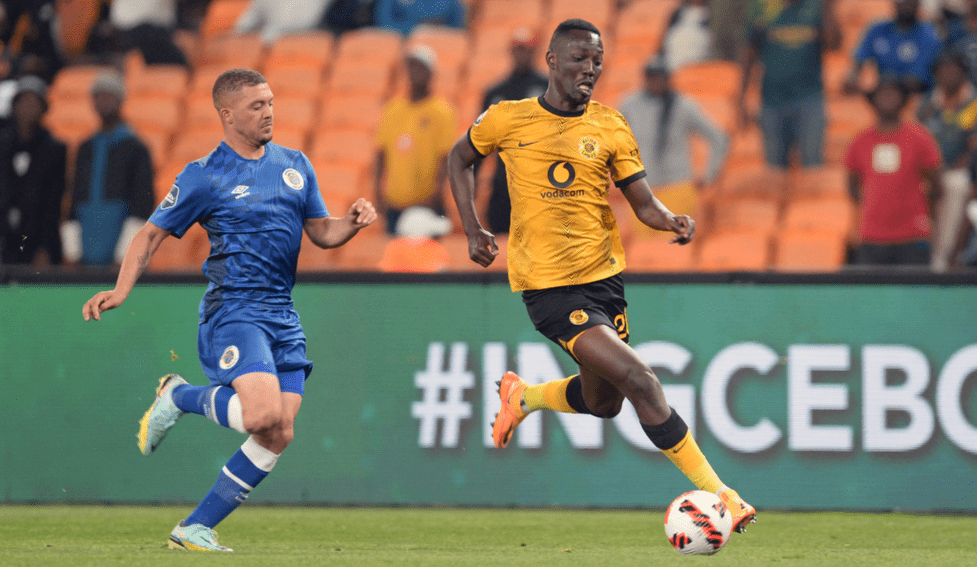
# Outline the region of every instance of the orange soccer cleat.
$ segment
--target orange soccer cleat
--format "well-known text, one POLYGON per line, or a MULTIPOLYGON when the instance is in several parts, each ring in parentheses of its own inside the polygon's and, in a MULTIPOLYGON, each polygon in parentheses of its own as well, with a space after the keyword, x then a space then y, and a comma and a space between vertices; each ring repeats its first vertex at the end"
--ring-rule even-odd
POLYGON ((513 372, 508 371, 499 383, 499 391, 501 402, 501 407, 493 424, 493 439, 497 448, 503 448, 508 444, 517 425, 530 414, 521 408, 523 393, 529 385, 513 372))

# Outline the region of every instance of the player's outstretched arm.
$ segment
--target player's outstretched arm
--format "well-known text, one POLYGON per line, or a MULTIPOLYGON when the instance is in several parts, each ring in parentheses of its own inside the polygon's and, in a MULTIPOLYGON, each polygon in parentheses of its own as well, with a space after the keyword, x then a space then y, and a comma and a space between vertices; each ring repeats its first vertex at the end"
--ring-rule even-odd
POLYGON ((453 195, 469 245, 470 259, 484 267, 488 267, 499 253, 494 235, 484 229, 478 220, 475 204, 475 194, 473 165, 478 156, 468 142, 467 136, 462 136, 454 145, 448 155, 446 164, 448 177, 453 195))
POLYGON ((310 239, 315 245, 325 249, 338 247, 346 243, 360 230, 376 221, 378 216, 373 204, 363 198, 359 198, 350 208, 347 214, 343 217, 327 217, 305 219, 304 228, 310 239))
POLYGON ((691 217, 684 215, 674 215, 654 196, 646 180, 642 178, 623 188, 623 192, 639 220, 646 225, 657 230, 674 232, 676 236, 672 238, 671 242, 684 245, 692 240, 695 230, 695 224, 691 217))
POLYGON ((136 234, 131 241, 124 256, 114 290, 99 292, 83 305, 83 318, 87 321, 92 319, 99 320, 102 312, 118 307, 125 301, 138 279, 145 269, 153 255, 161 244, 171 233, 151 223, 147 222, 136 234))

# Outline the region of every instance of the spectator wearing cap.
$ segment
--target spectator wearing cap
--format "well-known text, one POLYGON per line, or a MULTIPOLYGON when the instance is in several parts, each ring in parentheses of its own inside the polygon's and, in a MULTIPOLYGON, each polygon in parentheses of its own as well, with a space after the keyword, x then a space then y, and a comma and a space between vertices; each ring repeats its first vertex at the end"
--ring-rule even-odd
POLYGON ((843 86, 844 91, 849 94, 857 93, 859 77, 864 65, 870 62, 874 63, 880 76, 898 77, 913 92, 927 91, 932 85, 932 66, 940 50, 941 41, 934 25, 919 18, 919 0, 893 0, 896 15, 894 19, 876 23, 869 27, 854 55, 854 64, 843 86))
POLYGON ((91 89, 92 101, 101 122, 101 129, 79 147, 76 161, 74 189, 69 221, 61 228, 66 260, 87 265, 107 265, 120 262, 131 239, 152 213, 154 206, 152 163, 148 149, 121 118, 121 107, 126 95, 122 76, 115 72, 106 72, 97 77, 91 89))
POLYGON ((42 124, 42 119, 47 109, 46 86, 42 79, 35 76, 26 76, 17 81, 16 93, 12 101, 12 121, 0 133, 0 264, 31 264, 38 266, 61 263, 62 255, 59 227, 62 200, 65 189, 66 159, 66 145, 54 138, 42 124))
POLYGON ((388 233, 394 234, 400 213, 409 207, 421 205, 443 214, 442 190, 446 180, 446 157, 453 143, 457 128, 455 111, 443 97, 431 95, 431 83, 437 64, 437 56, 429 46, 417 45, 406 55, 404 63, 408 80, 408 95, 395 97, 383 107, 375 139, 377 148, 375 176, 376 203, 381 214, 385 215, 388 233))
POLYGON ((973 151, 977 146, 977 89, 968 79, 968 66, 963 54, 949 50, 938 59, 933 72, 935 83, 933 90, 925 97, 918 111, 918 119, 936 139, 945 164, 942 180, 944 193, 937 206, 935 217, 937 230, 933 240, 933 251, 931 265, 934 271, 944 272, 956 263, 956 257, 963 246, 966 235, 964 209, 973 192, 970 171, 973 151))
MULTIPOLYGON (((677 92, 672 88, 668 65, 662 57, 654 57, 647 62, 643 71, 643 88, 624 98, 619 108, 634 133, 648 178, 656 196, 675 214, 692 214, 696 206, 699 190, 715 181, 720 172, 728 151, 729 141, 727 134, 708 118, 697 103, 689 97, 677 92), (694 135, 703 138, 709 145, 709 159, 704 172, 693 172, 691 144, 694 135)), ((649 230, 647 234, 665 234, 649 230)))
POLYGON ((708 0, 685 0, 675 8, 670 17, 663 35, 659 53, 665 58, 665 62, 668 68, 673 71, 683 66, 709 60, 713 54, 713 33, 710 26, 711 10, 708 0))
POLYGON ((901 114, 909 99, 911 89, 896 77, 882 77, 876 87, 867 95, 877 117, 876 124, 857 135, 846 152, 845 163, 849 173, 849 191, 859 210, 858 245, 854 255, 855 263, 861 265, 907 265, 928 266, 930 262, 931 214, 933 204, 942 191, 941 160, 936 140, 925 128, 913 121, 904 121, 901 114))
MULTIPOLYGON (((512 71, 504 80, 490 88, 484 96, 482 110, 486 110, 491 106, 503 101, 538 97, 544 94, 548 85, 548 77, 537 70, 534 65, 537 53, 538 39, 535 32, 527 28, 518 28, 513 33, 510 54, 512 62, 512 71)), ((511 204, 509 198, 506 172, 497 155, 491 158, 494 164, 487 210, 487 221, 491 231, 497 234, 508 233, 510 224, 511 204)), ((476 167, 480 169, 483 164, 479 163, 476 167)))
POLYGON ((837 49, 841 42, 840 30, 835 15, 835 0, 752 0, 747 17, 747 44, 743 50, 741 60, 743 75, 738 104, 741 126, 750 119, 745 100, 755 64, 762 63, 761 107, 759 121, 763 136, 767 163, 773 167, 788 168, 790 149, 797 147, 802 167, 820 166, 823 159, 823 146, 826 121, 822 63, 824 51, 837 49))
POLYGON ((374 6, 374 19, 377 26, 397 31, 405 35, 409 34, 417 25, 426 24, 460 28, 465 27, 465 7, 457 0, 377 0, 374 6))

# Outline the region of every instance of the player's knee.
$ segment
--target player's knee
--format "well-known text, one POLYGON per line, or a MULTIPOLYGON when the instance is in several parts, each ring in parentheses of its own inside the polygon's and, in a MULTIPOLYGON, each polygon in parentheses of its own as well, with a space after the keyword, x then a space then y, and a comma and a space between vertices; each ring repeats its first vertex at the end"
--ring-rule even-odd
POLYGON ((620 412, 622 408, 624 399, 623 396, 618 398, 602 401, 593 405, 596 407, 589 408, 592 414, 600 418, 609 419, 616 417, 620 412))
POLYGON ((272 404, 267 404, 244 413, 245 428, 251 433, 265 433, 280 428, 283 418, 283 413, 280 405, 272 404))
POLYGON ((649 366, 637 365, 628 369, 621 389, 625 392, 628 397, 635 396, 642 398, 653 398, 657 392, 661 391, 661 386, 659 380, 649 366))

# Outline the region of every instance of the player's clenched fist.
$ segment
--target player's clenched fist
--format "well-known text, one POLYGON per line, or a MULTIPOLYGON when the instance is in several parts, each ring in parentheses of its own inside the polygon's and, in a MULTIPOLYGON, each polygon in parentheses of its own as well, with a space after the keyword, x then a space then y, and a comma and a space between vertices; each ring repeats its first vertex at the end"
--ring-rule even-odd
POLYGON ((363 198, 359 198, 351 207, 347 215, 356 227, 361 228, 369 225, 376 221, 378 216, 374 206, 372 203, 363 198))

